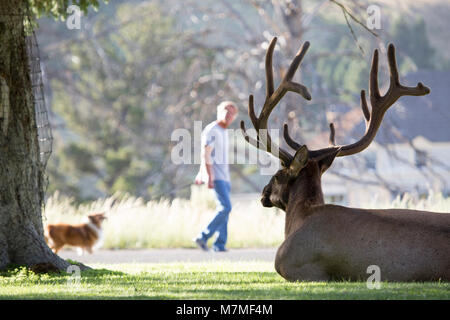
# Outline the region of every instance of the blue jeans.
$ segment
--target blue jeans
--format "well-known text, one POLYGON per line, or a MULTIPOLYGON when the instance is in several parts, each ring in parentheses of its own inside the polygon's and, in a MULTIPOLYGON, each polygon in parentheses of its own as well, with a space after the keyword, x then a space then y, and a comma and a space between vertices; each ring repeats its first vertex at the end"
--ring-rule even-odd
POLYGON ((213 236, 215 232, 218 232, 218 236, 214 242, 214 246, 220 250, 225 249, 225 245, 227 241, 227 226, 228 222, 229 214, 232 208, 230 200, 230 184, 228 181, 220 180, 214 180, 214 191, 216 196, 217 206, 215 215, 204 231, 201 232, 201 239, 206 242, 209 238, 213 236))

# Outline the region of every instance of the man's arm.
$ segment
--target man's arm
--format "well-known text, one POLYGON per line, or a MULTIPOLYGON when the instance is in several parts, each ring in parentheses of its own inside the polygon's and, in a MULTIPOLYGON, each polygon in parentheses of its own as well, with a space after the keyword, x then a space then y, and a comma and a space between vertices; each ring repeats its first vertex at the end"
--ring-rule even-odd
POLYGON ((205 146, 204 158, 206 169, 208 176, 208 188, 214 188, 214 175, 213 171, 211 155, 213 148, 210 146, 205 146))
POLYGON ((214 175, 212 165, 211 152, 212 154, 213 147, 211 146, 205 145, 202 154, 203 156, 201 160, 201 165, 195 181, 196 184, 203 184, 203 179, 202 174, 203 166, 205 166, 208 178, 208 188, 214 188, 214 175))

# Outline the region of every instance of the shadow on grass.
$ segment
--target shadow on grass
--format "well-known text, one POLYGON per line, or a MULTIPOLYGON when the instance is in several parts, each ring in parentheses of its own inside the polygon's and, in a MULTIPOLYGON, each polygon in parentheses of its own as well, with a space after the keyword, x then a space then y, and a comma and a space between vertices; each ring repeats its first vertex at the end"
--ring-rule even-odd
MULTIPOLYGON (((59 279, 57 278, 65 279, 73 273, 62 271, 58 272, 36 273, 32 270, 26 266, 20 265, 11 264, 4 269, 0 270, 0 277, 13 278, 24 280, 27 278, 31 278, 35 277, 40 278, 48 277, 52 279, 59 279)), ((111 270, 102 268, 100 269, 88 269, 80 271, 80 276, 88 280, 107 276, 124 276, 128 274, 121 271, 111 270)))

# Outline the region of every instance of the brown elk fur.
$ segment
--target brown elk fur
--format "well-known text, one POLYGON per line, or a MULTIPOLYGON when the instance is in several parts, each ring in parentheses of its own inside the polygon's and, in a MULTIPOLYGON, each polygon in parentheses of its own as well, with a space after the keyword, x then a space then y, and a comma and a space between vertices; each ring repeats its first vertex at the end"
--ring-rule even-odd
POLYGON ((262 202, 264 206, 276 206, 286 211, 285 232, 285 240, 277 251, 275 265, 277 272, 287 280, 357 280, 368 279, 367 267, 371 265, 380 266, 381 280, 402 281, 411 281, 450 280, 450 214, 398 209, 380 210, 367 210, 324 204, 320 181, 321 171, 318 162, 311 159, 297 177, 290 177, 282 170, 274 176, 263 192, 262 202), (282 174, 286 180, 279 182, 282 174))

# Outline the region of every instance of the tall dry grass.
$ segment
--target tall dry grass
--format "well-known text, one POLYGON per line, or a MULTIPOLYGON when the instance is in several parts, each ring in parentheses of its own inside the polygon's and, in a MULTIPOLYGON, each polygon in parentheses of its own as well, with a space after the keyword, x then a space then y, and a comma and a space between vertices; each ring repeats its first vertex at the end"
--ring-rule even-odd
MULTIPOLYGON (((164 200, 145 202, 141 199, 128 195, 118 195, 81 205, 75 205, 73 199, 63 197, 56 193, 47 200, 44 215, 44 223, 57 222, 78 223, 88 214, 94 212, 107 212, 108 219, 104 225, 104 239, 103 248, 159 248, 194 247, 192 239, 205 227, 214 214, 215 202, 212 191, 202 187, 192 187, 191 199, 176 199, 172 201, 164 200)), ((277 246, 283 241, 284 231, 284 213, 278 210, 263 208, 257 198, 253 201, 236 202, 230 215, 229 224, 228 248, 249 247, 272 247, 277 246)), ((372 208, 404 208, 424 210, 439 212, 450 212, 450 198, 445 198, 441 194, 431 192, 426 199, 417 199, 408 194, 389 203, 381 203, 375 200, 363 207, 372 208)))
POLYGON ((368 201, 363 207, 367 208, 380 209, 392 208, 405 209, 422 210, 436 212, 450 213, 450 197, 446 197, 440 192, 436 192, 430 189, 426 197, 417 197, 410 194, 406 193, 401 197, 399 196, 391 202, 383 202, 377 201, 375 197, 372 201, 368 201))
MULTIPOLYGON (((63 197, 56 193, 48 199, 45 207, 44 218, 44 223, 60 222, 77 223, 88 214, 94 212, 106 212, 108 218, 104 224, 104 237, 103 248, 159 248, 192 247, 196 246, 192 240, 208 223, 214 214, 215 202, 212 191, 202 187, 193 187, 191 199, 176 199, 172 201, 164 200, 145 202, 141 199, 128 195, 117 195, 104 199, 99 199, 91 203, 77 206, 72 199, 63 197)), ((262 207, 258 199, 253 201, 233 203, 233 208, 229 218, 228 231, 228 247, 232 248, 243 247, 273 247, 282 242, 284 226, 284 213, 274 209, 267 209, 262 207)))

